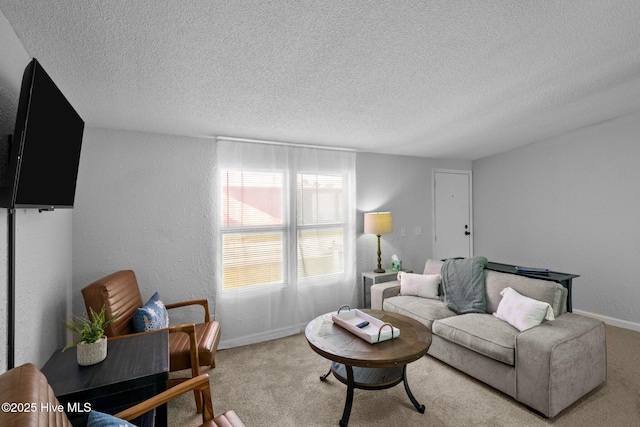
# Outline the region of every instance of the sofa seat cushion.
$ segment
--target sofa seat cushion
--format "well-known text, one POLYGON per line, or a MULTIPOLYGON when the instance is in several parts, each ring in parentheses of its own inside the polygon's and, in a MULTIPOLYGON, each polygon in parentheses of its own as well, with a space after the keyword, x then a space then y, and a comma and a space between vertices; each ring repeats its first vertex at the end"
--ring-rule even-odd
POLYGON ((456 314, 448 308, 446 303, 435 299, 430 299, 414 296, 394 296, 396 297, 386 298, 383 303, 383 310, 401 314, 408 316, 417 320, 426 326, 431 330, 434 320, 445 318, 452 316, 456 316, 456 314))
POLYGON ((468 313, 438 320, 434 322, 432 330, 433 334, 498 361, 515 366, 515 354, 516 338, 519 332, 516 328, 490 314, 474 313, 468 313))

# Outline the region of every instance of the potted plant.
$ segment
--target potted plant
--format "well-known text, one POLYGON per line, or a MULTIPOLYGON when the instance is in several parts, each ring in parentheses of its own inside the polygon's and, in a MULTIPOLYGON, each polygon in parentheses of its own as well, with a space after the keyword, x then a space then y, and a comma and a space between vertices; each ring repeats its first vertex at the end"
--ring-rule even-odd
POLYGON ((90 319, 86 317, 80 317, 72 315, 71 322, 64 322, 66 329, 80 336, 79 338, 65 346, 62 351, 63 352, 72 347, 77 346, 77 360, 79 365, 86 366, 95 364, 104 360, 107 355, 107 339, 104 333, 105 327, 116 319, 117 315, 108 320, 105 319, 105 308, 104 305, 98 314, 90 307, 90 319))

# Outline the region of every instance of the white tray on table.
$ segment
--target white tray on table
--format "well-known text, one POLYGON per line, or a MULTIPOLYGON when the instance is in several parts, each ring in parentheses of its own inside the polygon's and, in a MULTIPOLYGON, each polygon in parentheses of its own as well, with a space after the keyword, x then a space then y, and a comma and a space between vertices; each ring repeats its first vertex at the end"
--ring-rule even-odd
POLYGON ((351 309, 347 311, 340 311, 332 316, 332 321, 342 327, 371 344, 373 344, 395 338, 399 336, 400 330, 389 323, 386 323, 358 309, 351 309), (369 321, 368 325, 359 329, 356 325, 365 321, 369 321))

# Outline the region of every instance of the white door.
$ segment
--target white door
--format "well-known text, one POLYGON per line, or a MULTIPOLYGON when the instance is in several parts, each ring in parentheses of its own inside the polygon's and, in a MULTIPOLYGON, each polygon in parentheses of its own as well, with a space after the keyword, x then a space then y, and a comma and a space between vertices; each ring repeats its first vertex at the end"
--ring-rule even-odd
POLYGON ((434 170, 433 180, 434 190, 434 259, 441 259, 455 257, 473 257, 472 202, 472 178, 471 171, 434 170))

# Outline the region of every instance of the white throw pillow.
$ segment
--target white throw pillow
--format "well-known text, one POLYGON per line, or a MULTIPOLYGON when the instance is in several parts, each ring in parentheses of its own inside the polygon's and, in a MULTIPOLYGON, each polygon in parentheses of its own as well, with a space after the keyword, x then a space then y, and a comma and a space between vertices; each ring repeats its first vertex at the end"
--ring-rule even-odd
POLYGON ((554 316, 552 308, 548 303, 536 300, 522 295, 510 287, 503 289, 500 293, 503 297, 498 306, 497 310, 493 315, 504 321, 509 323, 520 331, 524 331, 540 324, 545 318, 548 320, 554 320, 554 316))
POLYGON ((438 288, 441 281, 441 274, 432 275, 416 274, 404 272, 399 272, 397 277, 400 282, 400 295, 407 296, 417 296, 425 298, 438 299, 438 288))

